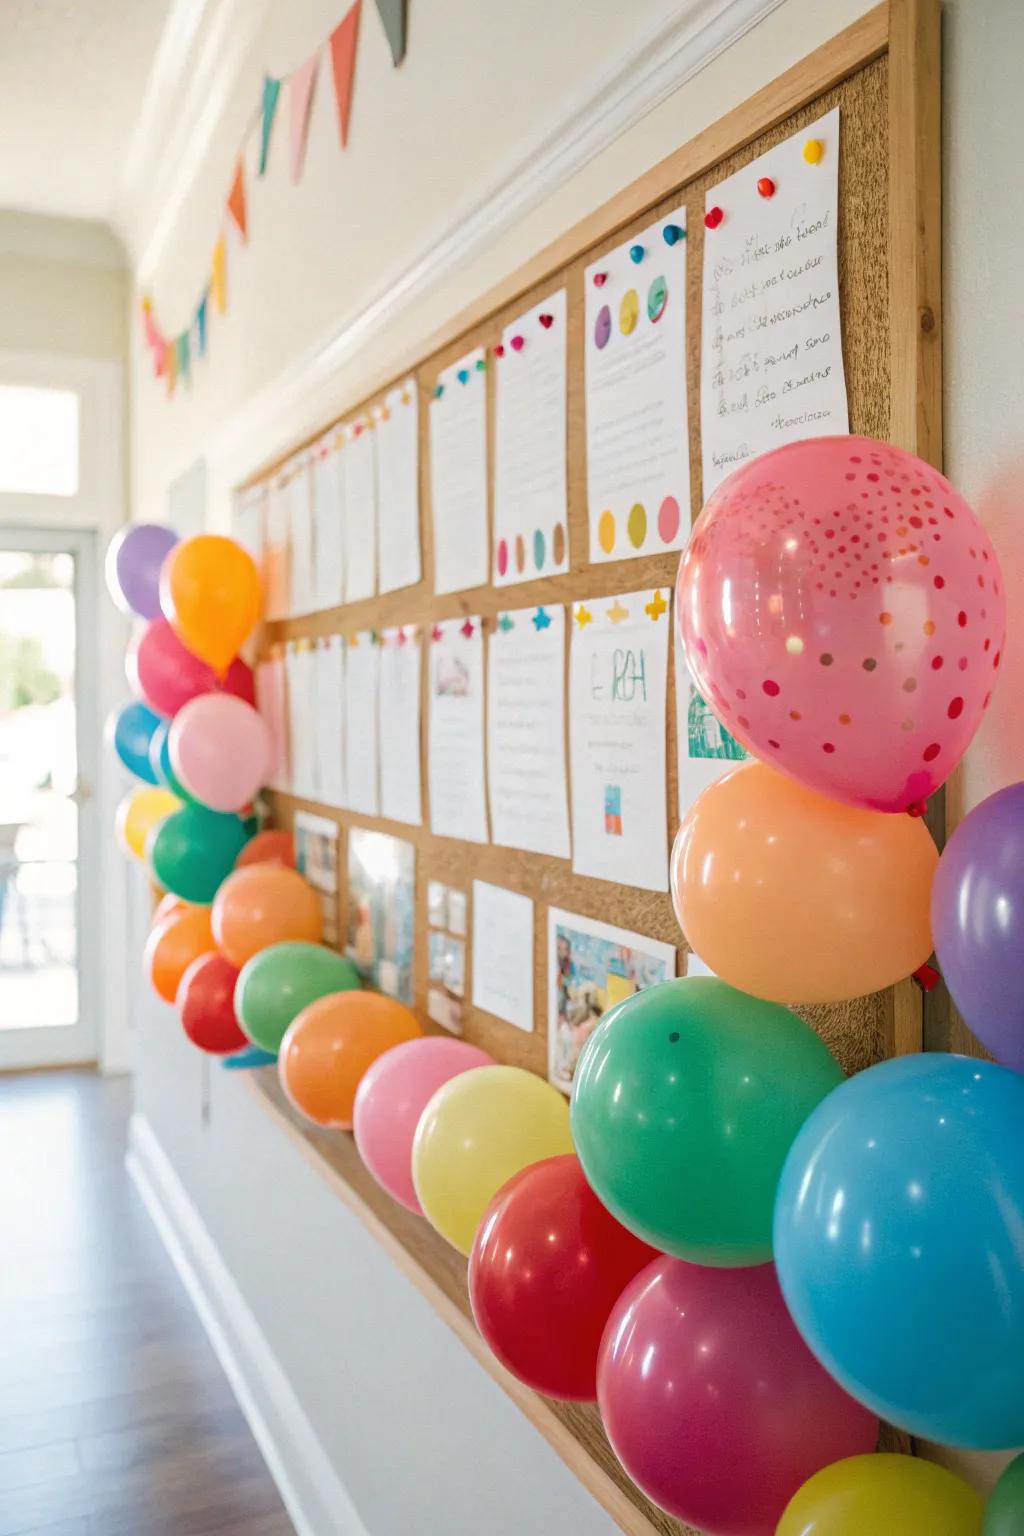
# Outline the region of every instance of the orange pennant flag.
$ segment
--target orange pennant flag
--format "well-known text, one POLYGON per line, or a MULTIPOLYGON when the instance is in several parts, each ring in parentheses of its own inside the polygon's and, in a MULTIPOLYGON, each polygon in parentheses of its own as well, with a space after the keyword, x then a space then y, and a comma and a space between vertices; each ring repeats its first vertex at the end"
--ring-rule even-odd
POLYGON ((217 311, 223 315, 226 311, 226 243, 223 233, 218 238, 212 254, 210 292, 217 311))
POLYGON ((177 348, 175 340, 166 341, 164 348, 164 365, 163 372, 167 382, 167 395, 174 394, 177 379, 177 348))
POLYGON ((331 33, 329 40, 341 142, 343 148, 347 146, 349 124, 352 102, 354 71, 361 0, 355 0, 339 26, 331 33))
POLYGON ((241 234, 243 240, 247 240, 247 225, 246 202, 243 162, 241 156, 237 162, 234 180, 227 201, 227 206, 241 234))

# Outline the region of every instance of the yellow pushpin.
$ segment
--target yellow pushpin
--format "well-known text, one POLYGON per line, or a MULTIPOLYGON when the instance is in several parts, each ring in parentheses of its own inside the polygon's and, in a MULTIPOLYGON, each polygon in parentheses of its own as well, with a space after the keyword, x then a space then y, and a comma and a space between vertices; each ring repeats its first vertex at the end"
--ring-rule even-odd
POLYGON ((824 143, 819 139, 808 139, 803 146, 803 158, 808 164, 815 165, 820 163, 824 156, 824 143))

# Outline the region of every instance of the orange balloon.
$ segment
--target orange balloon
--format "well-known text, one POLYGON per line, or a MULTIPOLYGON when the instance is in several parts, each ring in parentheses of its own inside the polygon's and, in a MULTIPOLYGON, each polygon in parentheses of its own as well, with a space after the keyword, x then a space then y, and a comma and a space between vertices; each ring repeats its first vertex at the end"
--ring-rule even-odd
POLYGON ((223 675, 257 623, 261 608, 261 592, 258 570, 251 556, 236 540, 219 535, 201 534, 177 543, 166 556, 160 573, 160 603, 164 614, 187 649, 223 675))
POLYGON ((144 951, 144 961, 147 974, 157 994, 167 1002, 174 1002, 181 977, 193 961, 215 949, 209 906, 185 905, 179 910, 173 911, 151 929, 144 951))
POLYGON ((355 1097, 361 1079, 376 1059, 389 1049, 423 1034, 413 1013, 405 1005, 380 993, 350 991, 326 995, 306 1007, 291 1023, 282 1041, 277 1068, 284 1091, 298 1111, 317 1124, 346 1130, 351 1129, 355 1097))
POLYGON ((277 829, 268 829, 257 834, 242 849, 235 862, 236 869, 259 863, 278 863, 291 868, 295 867, 294 839, 291 833, 277 829))
POLYGON ((688 944, 716 975, 741 991, 778 1003, 819 1003, 843 1000, 885 988, 912 974, 933 951, 928 902, 939 854, 923 821, 906 815, 877 812, 833 801, 753 760, 731 770, 700 794, 680 826, 671 858, 673 904, 688 944))
POLYGON ((188 907, 190 903, 170 892, 162 893, 153 913, 150 924, 151 931, 173 913, 188 907))
POLYGON ((271 945, 288 941, 321 942, 323 922, 319 895, 298 872, 279 864, 262 863, 249 865, 235 871, 224 880, 217 892, 212 909, 212 929, 217 946, 228 960, 240 970, 251 957, 271 945))

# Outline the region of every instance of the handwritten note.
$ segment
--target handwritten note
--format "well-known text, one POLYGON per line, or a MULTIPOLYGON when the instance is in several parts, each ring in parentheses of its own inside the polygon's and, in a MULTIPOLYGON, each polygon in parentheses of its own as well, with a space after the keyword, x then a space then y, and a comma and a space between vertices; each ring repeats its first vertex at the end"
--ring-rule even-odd
POLYGON ((568 570, 566 455, 566 293, 560 289, 506 327, 503 333, 496 377, 496 426, 494 583, 500 586, 568 570))
POLYGON ((674 633, 674 675, 676 710, 677 772, 678 813, 680 821, 701 793, 732 767, 748 759, 750 755, 720 722, 698 690, 686 662, 679 635, 674 633))
POLYGON ((561 605, 501 613, 488 642, 488 780, 493 842, 563 858, 570 856, 564 738, 564 661, 565 615, 561 605))
POLYGON ((657 590, 583 600, 573 606, 570 675, 570 742, 574 869, 582 874, 654 890, 668 889, 666 781, 666 692, 670 619, 669 592, 657 590))
POLYGON ((342 451, 345 563, 345 602, 352 602, 373 596, 376 589, 377 554, 376 474, 374 435, 366 420, 360 420, 347 427, 342 451))
POLYGON ((686 376, 686 208, 682 206, 587 267, 585 275, 585 356, 589 554, 590 562, 604 562, 682 548, 690 531, 690 495, 686 376))
POLYGON ((344 677, 346 646, 342 635, 321 636, 315 643, 315 762, 317 798, 320 802, 336 807, 345 805, 344 780, 344 677))
POLYGON ((381 634, 379 692, 380 816, 416 826, 422 822, 420 767, 420 684, 421 662, 419 632, 415 625, 385 629, 381 634))
POLYGON ((533 989, 534 905, 528 897, 475 879, 473 883, 473 936, 472 999, 473 1007, 490 1013, 529 1033, 534 1029, 533 989))
POLYGON ((773 148, 706 194, 706 224, 703 269, 701 408, 704 500, 733 469, 753 456, 793 440, 848 432, 848 409, 842 353, 837 255, 839 108, 773 148))
POLYGON ((484 745, 484 687, 483 644, 480 619, 476 616, 439 622, 430 630, 429 657, 428 782, 431 831, 435 834, 484 844, 488 839, 485 794, 484 745))
POLYGON ((314 584, 315 607, 320 611, 340 605, 344 597, 344 543, 341 456, 336 447, 333 430, 317 443, 311 451, 312 469, 312 493, 315 557, 314 584))
POLYGON ((422 575, 419 506, 419 441, 416 381, 410 378, 390 391, 376 414, 379 591, 383 593, 418 583, 422 575))
POLYGON ((380 651, 373 633, 364 631, 349 638, 345 663, 344 747, 345 757, 345 785, 347 805, 350 810, 372 816, 378 815, 378 770, 377 701, 380 651))
POLYGON ((435 592, 445 593, 483 585, 488 577, 488 514, 486 388, 486 359, 483 349, 476 349, 443 371, 438 377, 429 410, 431 491, 435 592))

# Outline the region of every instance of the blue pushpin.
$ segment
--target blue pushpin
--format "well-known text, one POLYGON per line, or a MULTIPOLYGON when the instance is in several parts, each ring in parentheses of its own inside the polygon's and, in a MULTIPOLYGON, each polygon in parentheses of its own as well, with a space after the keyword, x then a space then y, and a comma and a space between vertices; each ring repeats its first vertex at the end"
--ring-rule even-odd
POLYGON ((643 260, 646 253, 643 245, 639 244, 635 244, 630 247, 629 254, 631 259, 635 264, 639 264, 643 260))
POLYGON ((435 387, 433 394, 434 398, 438 399, 441 398, 444 392, 444 386, 442 383, 438 383, 435 387))
POLYGON ((458 370, 457 374, 457 378, 460 383, 464 385, 468 383, 470 375, 469 370, 464 368, 458 370))
POLYGON ((670 247, 673 246, 681 240, 685 239, 686 233, 682 227, 676 224, 667 224, 663 231, 663 237, 665 241, 670 247))

